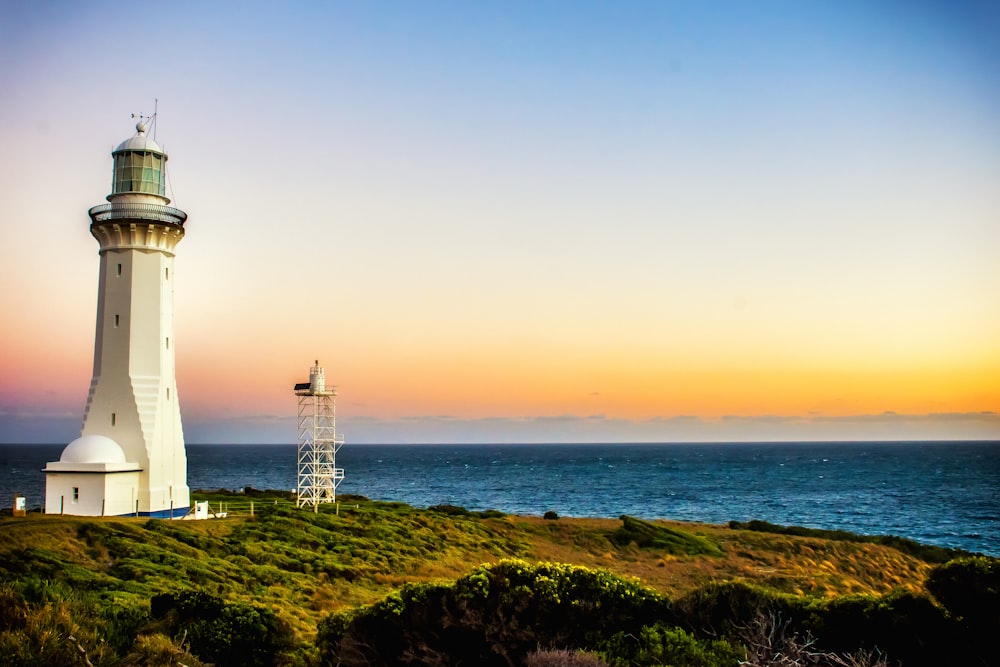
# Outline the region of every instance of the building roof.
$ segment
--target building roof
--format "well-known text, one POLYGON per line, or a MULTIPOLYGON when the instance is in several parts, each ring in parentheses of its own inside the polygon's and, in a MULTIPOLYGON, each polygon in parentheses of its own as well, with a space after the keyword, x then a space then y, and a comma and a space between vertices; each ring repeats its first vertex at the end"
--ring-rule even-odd
POLYGON ((166 155, 166 153, 160 145, 151 138, 146 135, 147 126, 144 123, 140 122, 136 124, 136 134, 130 138, 122 142, 113 152, 113 154, 124 151, 148 151, 166 155))
POLYGON ((100 435, 86 435, 76 439, 64 448, 59 461, 49 462, 42 471, 46 473, 123 473, 140 471, 141 467, 135 462, 128 462, 122 448, 111 438, 100 435))
POLYGON ((108 437, 100 435, 86 435, 78 438, 67 445, 60 457, 60 461, 66 463, 126 463, 125 453, 115 441, 108 437))

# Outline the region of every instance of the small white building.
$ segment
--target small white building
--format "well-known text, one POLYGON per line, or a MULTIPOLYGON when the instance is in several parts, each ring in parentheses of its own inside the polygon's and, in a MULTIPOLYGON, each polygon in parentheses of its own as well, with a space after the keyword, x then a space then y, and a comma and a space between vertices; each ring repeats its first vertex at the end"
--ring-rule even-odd
POLYGON ((141 469, 137 462, 128 462, 124 452, 119 445, 109 438, 101 435, 87 435, 76 439, 65 448, 57 462, 49 462, 44 470, 46 474, 46 513, 53 513, 92 516, 119 515, 139 512, 137 503, 141 469))
POLYGON ((67 446, 57 462, 46 465, 46 513, 94 516, 129 514, 166 518, 183 517, 190 508, 186 454, 175 380, 173 303, 174 257, 177 244, 183 238, 186 213, 170 206, 165 193, 167 152, 147 134, 147 123, 139 122, 135 134, 113 150, 113 184, 107 203, 90 208, 90 231, 99 244, 100 263, 93 373, 80 437, 67 446))

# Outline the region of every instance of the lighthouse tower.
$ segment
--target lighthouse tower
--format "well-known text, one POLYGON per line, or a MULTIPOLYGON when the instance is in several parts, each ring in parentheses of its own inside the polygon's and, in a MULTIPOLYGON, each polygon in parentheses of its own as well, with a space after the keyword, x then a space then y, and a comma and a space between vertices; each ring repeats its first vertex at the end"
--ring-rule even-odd
POLYGON ((135 134, 113 150, 113 182, 107 203, 90 208, 91 231, 101 248, 93 374, 80 437, 67 446, 57 461, 46 465, 46 513, 85 515, 111 515, 132 514, 157 517, 179 517, 186 514, 190 504, 186 455, 175 380, 173 304, 174 252, 184 235, 185 212, 171 207, 165 193, 166 152, 147 134, 147 122, 138 122, 135 134))
POLYGON ((297 507, 311 505, 316 513, 320 503, 336 503, 336 489, 344 477, 344 468, 336 468, 336 454, 344 443, 344 436, 336 433, 335 406, 336 389, 325 385, 325 370, 317 360, 310 369, 309 382, 295 384, 294 391, 299 400, 298 421, 299 428, 298 447, 298 470, 297 507))

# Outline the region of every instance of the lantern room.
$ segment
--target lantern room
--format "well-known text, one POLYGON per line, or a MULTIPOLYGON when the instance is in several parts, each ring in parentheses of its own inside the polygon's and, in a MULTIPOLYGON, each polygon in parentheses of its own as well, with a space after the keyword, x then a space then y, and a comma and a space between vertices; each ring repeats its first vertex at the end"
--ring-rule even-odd
POLYGON ((165 198, 165 165, 168 155, 155 141, 146 135, 147 125, 140 121, 136 126, 136 135, 121 143, 112 153, 114 163, 112 193, 108 196, 109 200, 120 194, 148 194, 165 198))

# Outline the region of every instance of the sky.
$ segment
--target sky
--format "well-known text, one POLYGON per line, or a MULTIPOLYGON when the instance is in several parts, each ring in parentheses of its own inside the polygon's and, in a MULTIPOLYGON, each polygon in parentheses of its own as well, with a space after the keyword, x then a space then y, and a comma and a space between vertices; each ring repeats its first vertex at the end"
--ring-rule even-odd
POLYGON ((1000 439, 1000 39, 1000 6, 993 2, 726 1, 418 2, 240 3, 178 2, 137 6, 106 2, 0 2, 0 443, 68 442, 79 434, 92 368, 99 257, 86 212, 111 192, 111 150, 135 131, 131 114, 158 112, 155 138, 169 153, 168 196, 190 216, 175 261, 176 375, 186 438, 191 443, 296 442, 294 383, 306 380, 314 358, 338 388, 337 417, 347 443, 741 441, 896 439, 1000 439))

